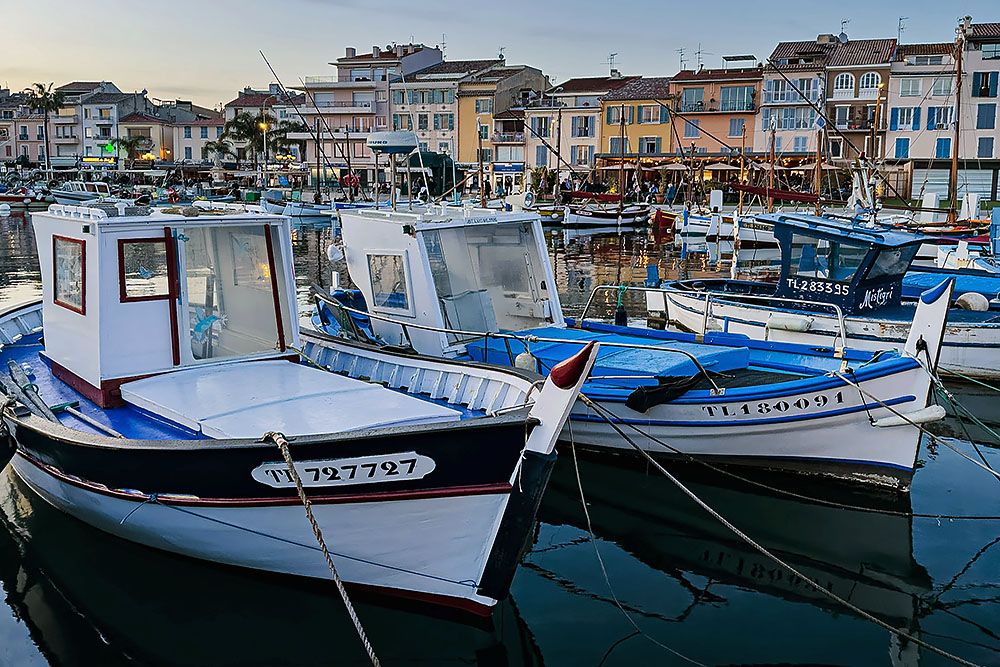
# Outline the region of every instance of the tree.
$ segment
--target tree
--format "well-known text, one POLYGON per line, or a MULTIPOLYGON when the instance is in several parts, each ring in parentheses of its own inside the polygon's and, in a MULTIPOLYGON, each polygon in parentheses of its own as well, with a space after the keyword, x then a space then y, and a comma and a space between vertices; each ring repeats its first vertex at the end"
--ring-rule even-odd
POLYGON ((48 127, 50 113, 55 113, 65 105, 65 96, 61 91, 52 91, 53 83, 48 84, 36 83, 23 91, 27 96, 27 106, 33 111, 42 113, 44 119, 43 132, 45 151, 45 166, 46 172, 51 173, 50 149, 48 127))
POLYGON ((206 153, 214 157, 214 163, 217 168, 221 168, 221 160, 228 155, 235 156, 231 143, 226 140, 224 136, 215 141, 209 141, 204 144, 204 148, 206 153))
POLYGON ((310 129, 305 123, 298 121, 280 120, 273 129, 269 129, 268 140, 268 144, 273 147, 276 151, 280 149, 286 151, 291 147, 296 145, 299 149, 299 155, 304 157, 306 140, 300 139, 289 139, 287 134, 294 133, 309 133, 310 129))
POLYGON ((150 143, 148 137, 138 136, 121 136, 111 139, 111 143, 117 148, 120 154, 124 152, 128 169, 132 169, 134 162, 136 153, 141 149, 147 147, 150 143))
POLYGON ((268 125, 268 130, 276 125, 274 117, 266 113, 262 113, 255 115, 245 112, 241 112, 225 123, 223 132, 224 136, 233 140, 247 143, 247 149, 251 152, 254 169, 257 165, 257 154, 263 152, 264 138, 264 132, 261 126, 262 122, 268 125))

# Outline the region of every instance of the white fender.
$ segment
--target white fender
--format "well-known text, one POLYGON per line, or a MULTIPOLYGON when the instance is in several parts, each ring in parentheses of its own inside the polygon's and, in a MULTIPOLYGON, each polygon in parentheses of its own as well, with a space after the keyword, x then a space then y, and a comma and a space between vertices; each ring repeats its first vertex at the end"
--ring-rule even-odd
POLYGON ((780 330, 796 332, 806 332, 810 330, 814 320, 812 317, 777 314, 773 313, 769 315, 766 324, 766 328, 772 330, 780 330))
POLYGON ((936 369, 940 353, 949 308, 954 287, 954 279, 948 278, 936 286, 923 292, 920 296, 909 334, 904 347, 905 354, 916 358, 925 366, 929 357, 932 366, 929 370, 936 369), (921 339, 927 347, 927 356, 918 349, 921 339))
POLYGON ((551 453, 584 383, 587 380, 598 354, 599 345, 591 341, 578 353, 553 367, 530 411, 530 416, 538 419, 540 423, 533 427, 525 445, 526 450, 547 454, 551 453))

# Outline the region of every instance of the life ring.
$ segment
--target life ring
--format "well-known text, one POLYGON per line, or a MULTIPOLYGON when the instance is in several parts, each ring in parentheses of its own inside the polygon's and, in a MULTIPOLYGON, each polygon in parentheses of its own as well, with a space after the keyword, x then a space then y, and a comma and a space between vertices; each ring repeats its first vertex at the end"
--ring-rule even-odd
POLYGON ((345 174, 341 180, 343 185, 347 187, 356 187, 360 185, 360 180, 358 176, 354 174, 345 174))
POLYGON ((166 192, 167 198, 168 203, 173 204, 180 202, 180 196, 178 192, 173 188, 168 188, 166 192))

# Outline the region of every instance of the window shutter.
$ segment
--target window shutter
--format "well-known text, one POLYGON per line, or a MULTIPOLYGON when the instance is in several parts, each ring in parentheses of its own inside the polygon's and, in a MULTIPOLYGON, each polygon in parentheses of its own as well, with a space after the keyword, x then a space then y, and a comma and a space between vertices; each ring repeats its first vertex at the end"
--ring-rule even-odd
POLYGON ((913 110, 912 130, 916 131, 920 129, 920 124, 921 108, 916 106, 913 110))
POLYGON ((606 124, 610 125, 613 124, 612 109, 614 108, 610 107, 606 109, 606 124))
POLYGON ((635 107, 629 105, 626 109, 626 116, 625 124, 632 124, 634 120, 634 111, 635 107))
MULTIPOLYGON (((579 147, 574 145, 575 146, 571 146, 571 153, 570 160, 571 164, 575 165, 578 161, 579 151, 579 147)), ((574 120, 575 122, 575 117, 574 120)))
POLYGON ((982 85, 982 72, 973 72, 973 78, 971 96, 974 97, 980 97, 979 93, 981 89, 982 85))
POLYGON ((657 136, 655 139, 655 151, 653 151, 657 154, 661 154, 662 153, 661 146, 661 137, 657 136))
POLYGON ((929 107, 928 111, 928 115, 926 129, 930 130, 934 128, 935 124, 935 120, 936 111, 935 107, 929 107))
POLYGON ((578 117, 575 116, 571 118, 571 137, 578 137, 578 117))
POLYGON ((894 131, 898 130, 899 120, 899 108, 892 108, 890 115, 890 130, 894 131))
POLYGON ((993 98, 997 96, 998 88, 998 72, 994 71, 989 73, 989 97, 993 98))
POLYGON ((660 105, 660 123, 666 123, 670 122, 669 109, 666 105, 660 105))

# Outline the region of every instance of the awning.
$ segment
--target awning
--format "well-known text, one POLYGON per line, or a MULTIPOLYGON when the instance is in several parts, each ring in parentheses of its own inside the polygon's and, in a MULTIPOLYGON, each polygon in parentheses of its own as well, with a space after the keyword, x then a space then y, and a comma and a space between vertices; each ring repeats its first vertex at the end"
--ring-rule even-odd
POLYGON ((714 164, 708 165, 702 168, 710 171, 738 171, 741 169, 735 166, 724 163, 718 163, 714 164))

